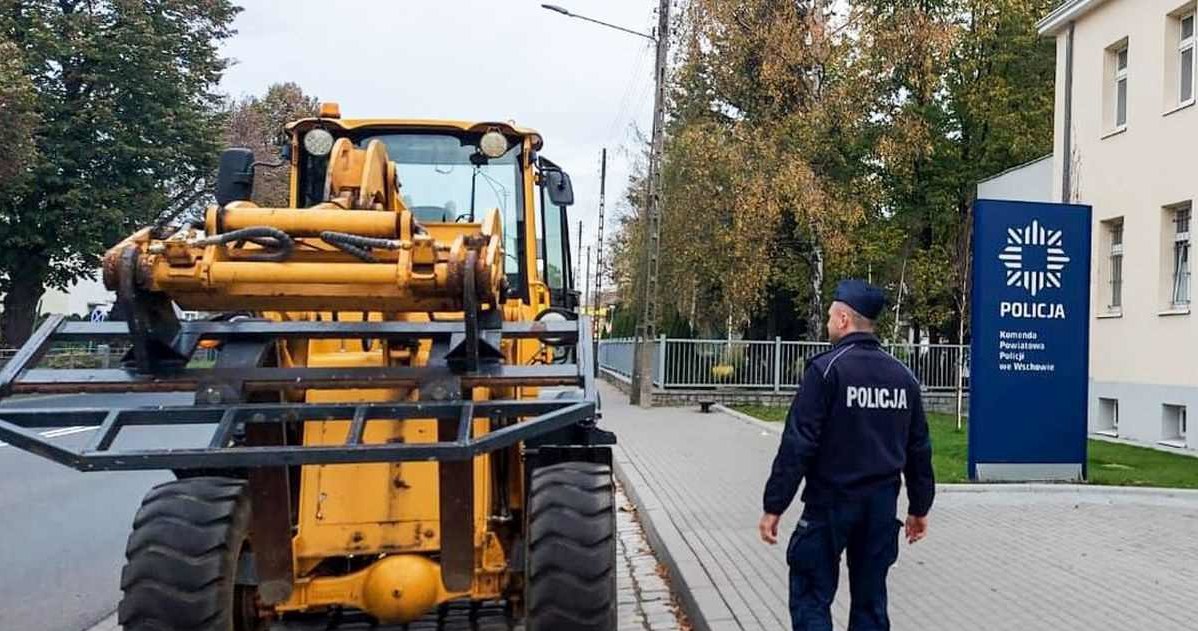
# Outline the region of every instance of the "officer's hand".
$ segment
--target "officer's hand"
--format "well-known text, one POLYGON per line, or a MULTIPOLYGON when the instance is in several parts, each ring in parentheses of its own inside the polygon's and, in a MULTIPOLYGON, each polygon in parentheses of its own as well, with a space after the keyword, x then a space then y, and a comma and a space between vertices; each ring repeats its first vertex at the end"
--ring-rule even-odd
POLYGON ((921 540, 926 536, 928 527, 928 517, 919 517, 908 515, 905 526, 908 544, 913 544, 921 540))
POLYGON ((777 543, 778 530, 780 518, 779 516, 766 513, 761 518, 759 525, 759 531, 761 539, 766 543, 773 545, 777 543))

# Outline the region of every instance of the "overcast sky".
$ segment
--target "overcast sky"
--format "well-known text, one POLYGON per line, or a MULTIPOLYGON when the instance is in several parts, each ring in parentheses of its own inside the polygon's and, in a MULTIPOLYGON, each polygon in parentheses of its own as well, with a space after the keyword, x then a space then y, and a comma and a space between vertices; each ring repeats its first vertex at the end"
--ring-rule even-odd
MULTIPOLYGON (((261 94, 271 82, 293 81, 319 99, 340 102, 343 117, 445 118, 471 120, 509 120, 539 130, 545 138, 544 154, 572 174, 576 198, 572 220, 584 220, 584 245, 594 243, 599 192, 600 150, 608 147, 607 227, 610 232, 637 145, 633 125, 647 133, 651 123, 653 47, 651 41, 541 9, 539 0, 515 0, 241 0, 244 7, 235 24, 237 34, 225 44, 225 54, 235 61, 223 80, 223 90, 232 95, 261 94)), ((644 32, 653 30, 656 0, 554 0, 571 11, 644 32)), ((577 224, 571 228, 571 241, 576 241, 577 224)))

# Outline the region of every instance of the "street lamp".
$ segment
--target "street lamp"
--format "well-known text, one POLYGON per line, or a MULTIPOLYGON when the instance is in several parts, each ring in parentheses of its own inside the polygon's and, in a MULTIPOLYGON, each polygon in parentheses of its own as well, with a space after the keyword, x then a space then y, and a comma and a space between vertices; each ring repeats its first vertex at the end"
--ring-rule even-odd
POLYGON ((651 35, 584 16, 572 13, 568 10, 560 6, 551 4, 541 4, 542 8, 558 13, 562 15, 590 22, 621 31, 657 42, 657 38, 651 35))
POLYGON ((653 350, 652 341, 656 339, 657 309, 657 278, 660 243, 659 180, 663 138, 665 95, 665 78, 668 55, 670 0, 659 0, 658 27, 654 36, 572 13, 563 7, 542 3, 543 8, 570 17, 590 22, 648 39, 656 44, 655 90, 651 153, 650 152, 644 256, 644 268, 642 312, 637 325, 630 400, 635 405, 652 406, 652 368, 653 350))

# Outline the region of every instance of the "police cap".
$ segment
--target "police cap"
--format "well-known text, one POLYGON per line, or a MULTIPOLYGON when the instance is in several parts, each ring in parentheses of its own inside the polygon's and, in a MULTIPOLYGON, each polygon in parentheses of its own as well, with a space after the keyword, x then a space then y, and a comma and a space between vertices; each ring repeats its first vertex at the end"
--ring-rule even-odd
POLYGON ((837 284, 832 300, 841 302, 849 306, 859 314, 868 319, 875 321, 885 306, 885 297, 882 290, 862 280, 856 279, 846 279, 837 284))

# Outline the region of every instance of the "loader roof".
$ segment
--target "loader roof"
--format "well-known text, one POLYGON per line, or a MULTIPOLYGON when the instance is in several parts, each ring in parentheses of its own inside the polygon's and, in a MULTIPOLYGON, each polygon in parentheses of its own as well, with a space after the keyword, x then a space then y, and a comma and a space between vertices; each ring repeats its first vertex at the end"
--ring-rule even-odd
POLYGON ((506 134, 531 138, 533 149, 538 150, 542 147, 543 139, 539 132, 532 129, 516 126, 512 122, 484 121, 480 122, 430 119, 369 118, 355 119, 347 119, 320 117, 298 119, 287 125, 287 130, 317 126, 338 128, 348 131, 377 128, 384 129, 475 131, 481 132, 497 127, 506 134))

